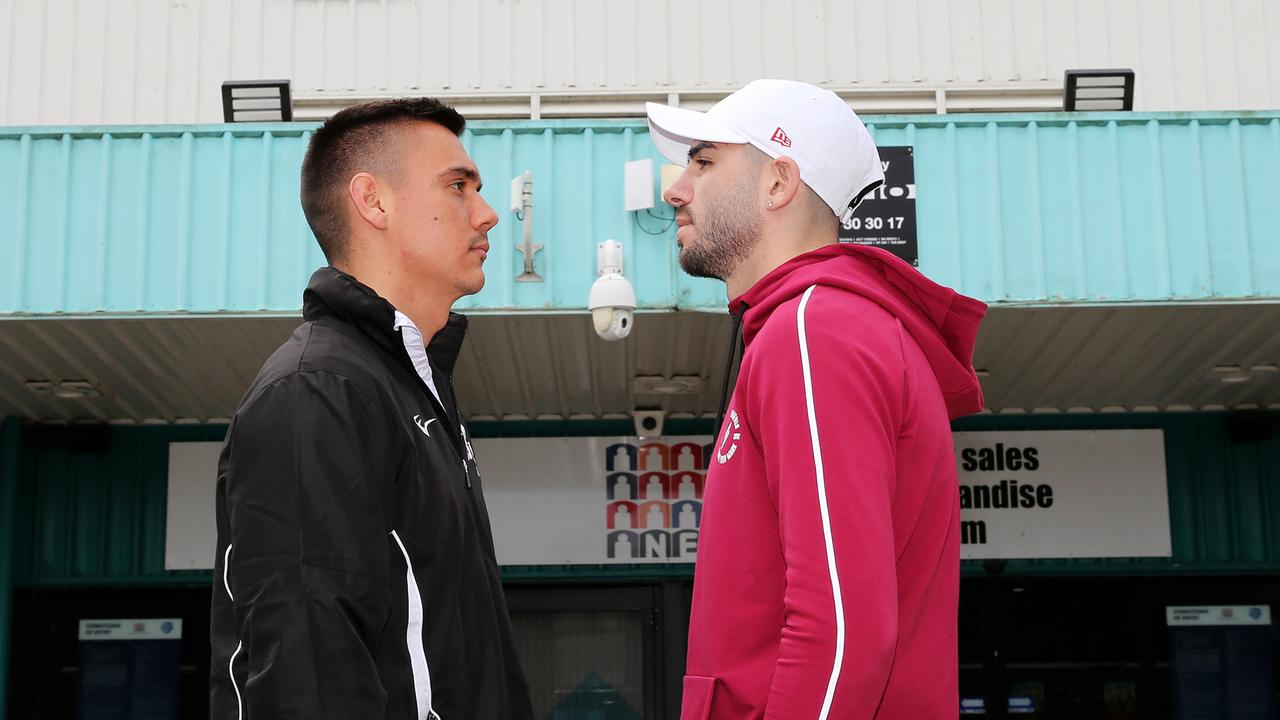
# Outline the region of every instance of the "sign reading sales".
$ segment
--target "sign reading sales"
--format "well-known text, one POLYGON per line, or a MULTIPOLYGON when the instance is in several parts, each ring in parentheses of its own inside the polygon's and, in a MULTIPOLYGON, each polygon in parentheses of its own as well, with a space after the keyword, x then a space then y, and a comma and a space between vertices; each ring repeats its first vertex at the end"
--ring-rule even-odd
POLYGON ((1167 489, 1162 430, 1108 430, 1104 431, 1046 431, 962 432, 954 434, 960 488, 962 557, 966 559, 1097 557, 1163 557, 1171 555, 1167 489))

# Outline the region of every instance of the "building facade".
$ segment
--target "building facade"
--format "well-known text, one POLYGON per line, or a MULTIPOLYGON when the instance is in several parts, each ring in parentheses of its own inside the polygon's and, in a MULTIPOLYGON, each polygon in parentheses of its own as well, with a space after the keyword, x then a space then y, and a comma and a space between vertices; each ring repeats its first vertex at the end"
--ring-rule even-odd
MULTIPOLYGON (((462 140, 486 178, 485 196, 499 212, 483 291, 458 305, 474 319, 456 379, 486 480, 511 606, 539 712, 546 718, 677 718, 700 494, 729 342, 723 287, 678 271, 670 207, 626 210, 624 163, 658 158, 641 115, 646 99, 702 108, 756 76, 790 77, 830 86, 862 114, 883 154, 911 170, 867 218, 911 218, 911 255, 926 276, 991 304, 975 355, 989 409, 955 424, 966 519, 960 627, 962 712, 983 716, 1159 718, 1186 711, 1191 689, 1211 681, 1185 669, 1218 635, 1188 636, 1174 607, 1249 614, 1280 607, 1280 55, 1263 40, 1280 34, 1280 10, 1265 2, 884 2, 768 4, 269 0, 60 4, 15 0, 0 8, 0 123, 0 417, 0 685, 9 717, 69 717, 99 697, 85 675, 104 661, 87 633, 103 620, 180 620, 181 638, 161 655, 175 682, 173 717, 207 715, 210 519, 199 510, 212 494, 211 459, 235 404, 264 359, 298 324, 302 286, 323 260, 296 205, 300 159, 316 120, 351 102, 413 93, 447 97, 473 120, 462 140), (634 332, 618 344, 597 339, 585 308, 600 241, 619 240, 638 302, 634 332), (1134 112, 1062 112, 1064 70, 1117 67, 1135 70, 1134 112), (296 123, 222 124, 222 81, 290 79, 296 123), (515 280, 525 269, 523 222, 507 209, 508 179, 532 172, 533 283, 515 280), (661 417, 657 438, 636 427, 637 412, 661 417), (1043 468, 1023 463, 1033 445, 1043 468)), ((1214 652, 1251 680, 1262 666, 1275 707, 1274 629, 1257 618, 1250 653, 1214 652)))

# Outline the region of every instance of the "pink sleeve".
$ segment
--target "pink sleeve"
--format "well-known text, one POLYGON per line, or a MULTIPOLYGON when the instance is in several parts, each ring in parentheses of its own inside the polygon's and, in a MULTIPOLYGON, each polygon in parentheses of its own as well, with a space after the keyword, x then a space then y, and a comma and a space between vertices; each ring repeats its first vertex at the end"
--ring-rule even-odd
POLYGON ((886 685, 897 638, 897 590, 891 504, 894 488, 897 432, 904 402, 904 367, 896 319, 869 301, 832 288, 816 287, 778 309, 757 341, 767 343, 751 369, 750 416, 764 454, 770 487, 778 512, 786 571, 785 614, 766 714, 768 718, 851 718, 873 716, 886 685))

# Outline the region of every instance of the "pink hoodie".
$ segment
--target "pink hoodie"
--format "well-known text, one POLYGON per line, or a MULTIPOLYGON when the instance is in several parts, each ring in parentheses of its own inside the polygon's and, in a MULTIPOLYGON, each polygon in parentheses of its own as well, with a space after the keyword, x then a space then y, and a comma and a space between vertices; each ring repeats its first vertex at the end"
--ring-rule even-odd
POLYGON ((747 349, 707 477, 696 569, 682 720, 952 718, 958 715, 957 615, 959 583, 959 504, 950 420, 982 409, 981 390, 970 362, 984 304, 933 283, 886 251, 839 243, 804 254, 775 269, 730 305, 742 318, 747 349))

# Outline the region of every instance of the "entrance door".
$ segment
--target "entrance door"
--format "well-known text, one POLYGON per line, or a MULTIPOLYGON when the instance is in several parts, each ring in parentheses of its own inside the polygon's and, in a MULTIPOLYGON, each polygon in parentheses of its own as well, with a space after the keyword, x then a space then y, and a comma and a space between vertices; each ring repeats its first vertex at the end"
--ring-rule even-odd
MULTIPOLYGON (((676 686, 683 667, 683 638, 668 641, 665 636, 684 633, 679 610, 670 629, 663 627, 664 585, 621 587, 562 586, 545 588, 507 587, 506 592, 520 658, 531 689, 535 718, 542 720, 652 720, 671 716, 668 710, 668 675, 675 672, 676 686), (676 659, 662 649, 667 648, 679 654, 676 659)), ((673 585, 669 590, 681 595, 681 588, 673 585)))

